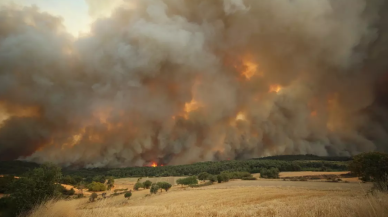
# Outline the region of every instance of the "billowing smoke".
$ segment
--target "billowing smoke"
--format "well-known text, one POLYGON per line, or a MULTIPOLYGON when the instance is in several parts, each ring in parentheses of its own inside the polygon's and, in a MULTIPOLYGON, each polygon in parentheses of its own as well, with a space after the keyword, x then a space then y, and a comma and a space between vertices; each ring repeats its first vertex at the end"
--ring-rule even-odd
POLYGON ((154 162, 168 164, 179 164, 213 160, 240 159, 281 154, 351 155, 372 150, 388 151, 388 61, 388 22, 387 3, 383 0, 180 0, 133 0, 113 3, 119 5, 110 15, 101 10, 105 6, 95 2, 91 7, 91 15, 99 17, 91 28, 90 34, 75 38, 66 32, 61 19, 39 11, 36 7, 5 6, 0 9, 0 159, 24 159, 37 162, 52 161, 67 166, 100 167, 144 166, 154 162))

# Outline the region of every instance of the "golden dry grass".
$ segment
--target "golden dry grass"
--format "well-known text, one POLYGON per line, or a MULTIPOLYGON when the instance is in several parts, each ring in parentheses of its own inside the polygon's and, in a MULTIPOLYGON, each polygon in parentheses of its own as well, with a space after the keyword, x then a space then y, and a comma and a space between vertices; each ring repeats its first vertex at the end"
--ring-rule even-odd
POLYGON ((388 216, 388 196, 381 194, 374 196, 366 196, 365 191, 371 186, 352 183, 334 183, 302 182, 311 184, 306 187, 298 186, 282 186, 282 183, 303 183, 297 182, 271 181, 273 186, 261 186, 266 182, 260 181, 233 181, 228 183, 218 184, 202 188, 184 188, 176 186, 169 191, 150 196, 146 196, 150 191, 146 190, 134 192, 130 200, 125 199, 122 195, 92 203, 84 199, 68 201, 51 201, 47 204, 36 208, 30 216, 35 217, 45 216, 50 217, 73 217, 132 216, 209 216, 248 216, 311 217, 365 217, 374 216, 383 217, 388 216))

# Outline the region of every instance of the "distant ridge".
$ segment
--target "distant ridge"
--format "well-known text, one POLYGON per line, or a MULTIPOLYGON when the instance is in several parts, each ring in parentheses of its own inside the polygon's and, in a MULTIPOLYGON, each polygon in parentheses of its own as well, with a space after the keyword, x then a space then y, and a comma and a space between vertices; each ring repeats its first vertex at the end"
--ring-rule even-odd
POLYGON ((270 156, 258 158, 252 158, 255 160, 278 160, 289 161, 308 160, 314 160, 333 161, 348 161, 352 160, 352 157, 342 156, 320 156, 309 154, 305 154, 307 155, 280 155, 270 156))

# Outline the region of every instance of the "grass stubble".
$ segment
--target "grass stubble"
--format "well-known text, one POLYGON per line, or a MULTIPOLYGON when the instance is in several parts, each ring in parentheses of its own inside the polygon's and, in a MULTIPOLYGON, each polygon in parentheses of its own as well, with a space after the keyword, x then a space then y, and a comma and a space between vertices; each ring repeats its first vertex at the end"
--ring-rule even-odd
POLYGON ((199 188, 183 188, 175 185, 170 191, 148 196, 150 190, 144 190, 133 192, 133 196, 128 200, 121 196, 111 198, 90 203, 86 199, 50 201, 35 208, 29 217, 106 217, 137 216, 141 217, 158 216, 231 216, 240 217, 245 216, 298 217, 388 217, 388 195, 383 193, 367 194, 368 186, 352 183, 352 188, 340 188, 338 183, 330 183, 332 187, 328 188, 326 183, 324 187, 320 187, 325 183, 315 182, 316 187, 310 186, 306 188, 281 185, 282 181, 273 181, 275 186, 260 186, 261 181, 230 181, 232 182, 199 188))

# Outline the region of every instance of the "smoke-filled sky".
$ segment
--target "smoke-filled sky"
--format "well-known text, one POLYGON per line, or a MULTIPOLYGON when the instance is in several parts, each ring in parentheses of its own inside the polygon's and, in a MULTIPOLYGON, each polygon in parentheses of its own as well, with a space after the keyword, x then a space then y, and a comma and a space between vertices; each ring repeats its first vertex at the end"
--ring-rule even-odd
POLYGON ((388 3, 383 0, 137 0, 89 0, 83 1, 13 0, 0 0, 0 160, 19 159, 38 162, 53 161, 64 166, 99 167, 145 166, 154 163, 171 165, 215 160, 240 159, 283 154, 307 154, 348 156, 367 151, 388 151, 388 3))

